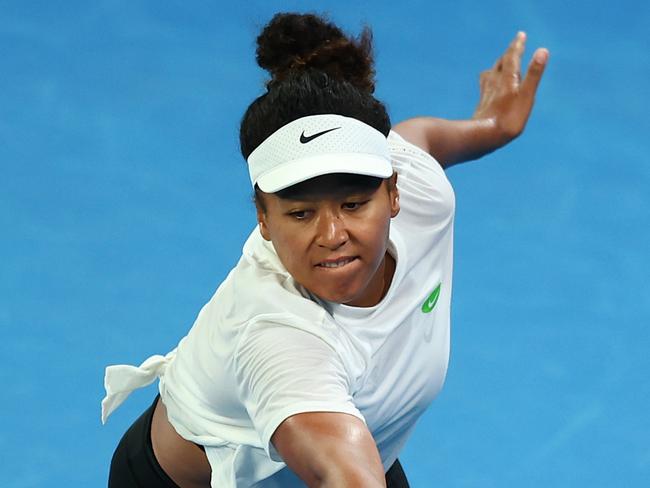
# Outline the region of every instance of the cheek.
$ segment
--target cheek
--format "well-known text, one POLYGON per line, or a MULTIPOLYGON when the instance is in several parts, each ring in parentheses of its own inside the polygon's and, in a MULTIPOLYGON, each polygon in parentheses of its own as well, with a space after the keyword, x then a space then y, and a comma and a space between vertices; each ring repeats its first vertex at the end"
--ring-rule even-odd
POLYGON ((273 245, 280 260, 286 269, 294 276, 300 275, 304 270, 307 265, 307 257, 306 252, 300 239, 295 237, 293 236, 284 236, 281 238, 272 240, 273 245))
POLYGON ((383 216, 366 220, 363 231, 363 237, 368 247, 372 247, 379 250, 384 249, 387 243, 389 234, 390 224, 390 219, 383 216))

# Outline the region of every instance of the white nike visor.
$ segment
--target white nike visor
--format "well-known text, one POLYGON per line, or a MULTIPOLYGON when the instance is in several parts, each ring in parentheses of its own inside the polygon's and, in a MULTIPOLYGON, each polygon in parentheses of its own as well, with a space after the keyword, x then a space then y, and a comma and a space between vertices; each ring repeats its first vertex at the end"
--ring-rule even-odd
POLYGON ((387 139, 382 133, 367 124, 356 119, 334 114, 323 114, 304 117, 293 121, 279 129, 262 142, 249 156, 247 161, 252 185, 258 185, 261 190, 267 193, 273 193, 314 177, 335 173, 347 173, 387 178, 393 173, 387 139))

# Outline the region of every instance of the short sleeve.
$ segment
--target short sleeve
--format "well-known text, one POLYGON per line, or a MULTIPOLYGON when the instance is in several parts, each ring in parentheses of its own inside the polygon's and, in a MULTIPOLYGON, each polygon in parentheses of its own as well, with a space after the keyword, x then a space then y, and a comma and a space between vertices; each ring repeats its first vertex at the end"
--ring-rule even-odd
POLYGON ((393 167, 398 174, 397 185, 400 195, 401 210, 395 221, 418 232, 422 229, 427 227, 435 229, 440 225, 447 225, 454 213, 455 207, 455 199, 453 190, 443 169, 433 157, 415 145, 407 141, 395 132, 391 130, 388 139, 393 167))
POLYGON ((365 422, 362 415, 353 403, 349 388, 350 382, 344 366, 339 355, 332 346, 316 335, 296 327, 266 322, 259 322, 249 326, 240 339, 234 358, 234 365, 240 398, 243 402, 268 455, 273 461, 283 461, 271 443, 271 437, 279 425, 287 418, 298 413, 313 412, 336 412, 354 415, 365 422))

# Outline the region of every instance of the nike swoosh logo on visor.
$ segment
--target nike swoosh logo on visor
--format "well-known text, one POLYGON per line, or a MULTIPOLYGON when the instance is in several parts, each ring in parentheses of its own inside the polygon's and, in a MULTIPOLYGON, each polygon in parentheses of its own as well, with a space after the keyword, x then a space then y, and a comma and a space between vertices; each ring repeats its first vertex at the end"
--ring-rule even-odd
POLYGON ((335 128, 330 129, 320 132, 319 132, 309 136, 305 136, 304 131, 302 133, 300 137, 300 141, 303 145, 313 140, 318 137, 327 133, 341 128, 342 127, 337 127, 335 128))

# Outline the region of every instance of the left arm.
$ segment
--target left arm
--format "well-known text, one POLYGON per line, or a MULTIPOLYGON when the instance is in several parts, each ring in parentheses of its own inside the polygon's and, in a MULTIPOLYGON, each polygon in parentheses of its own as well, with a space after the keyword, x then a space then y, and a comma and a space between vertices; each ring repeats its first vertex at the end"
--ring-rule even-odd
POLYGON ((480 100, 472 119, 455 121, 429 117, 420 117, 409 119, 394 126, 393 130, 410 142, 422 148, 438 160, 443 167, 478 158, 503 146, 521 134, 531 113, 536 91, 548 60, 548 50, 541 48, 536 50, 523 81, 520 74, 521 58, 524 50, 526 37, 524 32, 520 32, 492 68, 482 73, 480 79, 480 100))

